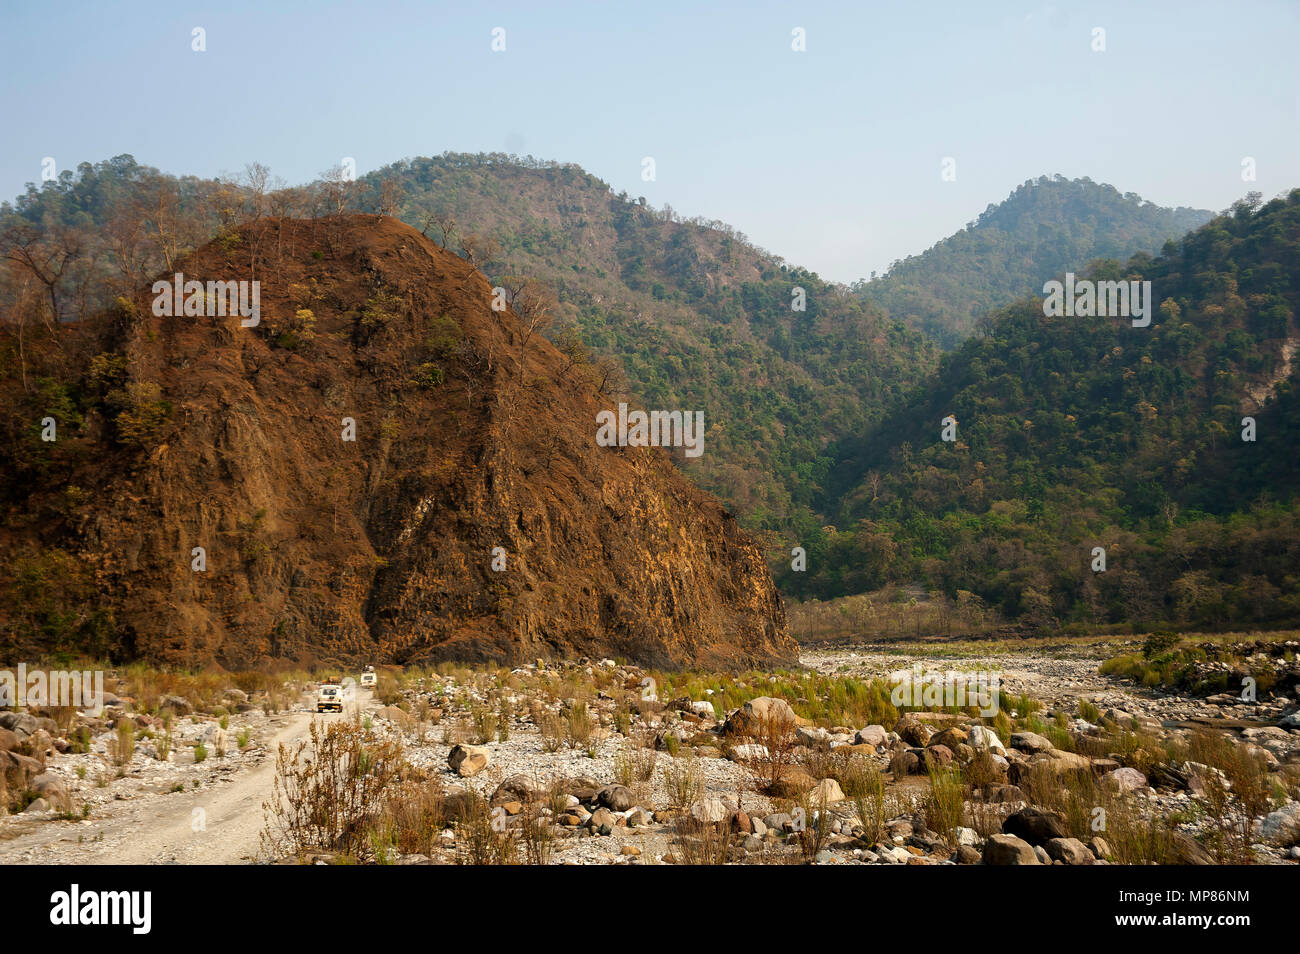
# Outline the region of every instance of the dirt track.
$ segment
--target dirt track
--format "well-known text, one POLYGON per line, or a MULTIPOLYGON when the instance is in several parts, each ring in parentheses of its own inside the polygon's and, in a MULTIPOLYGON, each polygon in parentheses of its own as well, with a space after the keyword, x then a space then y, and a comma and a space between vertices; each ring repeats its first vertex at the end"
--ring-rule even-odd
MULTIPOLYGON (((254 764, 223 773, 217 780, 198 790, 173 793, 144 792, 120 796, 82 822, 62 822, 18 817, 7 820, 8 829, 0 836, 0 864, 240 864, 256 860, 264 818, 262 806, 272 793, 278 747, 307 737, 312 718, 337 719, 341 716, 330 714, 318 716, 304 709, 275 717, 266 727, 274 732, 260 740, 265 754, 254 764)), ((375 706, 370 691, 354 690, 343 715, 344 719, 375 706)))

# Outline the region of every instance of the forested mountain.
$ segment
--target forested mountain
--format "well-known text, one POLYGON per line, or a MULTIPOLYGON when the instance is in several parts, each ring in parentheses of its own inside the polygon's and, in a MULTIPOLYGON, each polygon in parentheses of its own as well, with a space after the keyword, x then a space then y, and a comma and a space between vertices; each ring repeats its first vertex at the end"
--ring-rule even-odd
POLYGON ((362 184, 378 197, 386 180, 400 186, 399 216, 454 249, 471 252, 492 276, 533 275, 556 290, 560 310, 550 337, 562 342, 569 327, 596 353, 621 360, 630 393, 650 407, 702 409, 708 426, 708 449, 702 458, 683 465, 698 483, 727 502, 747 527, 760 531, 777 548, 797 515, 807 519, 830 462, 825 450, 836 438, 862 432, 938 358, 935 350, 918 334, 885 317, 852 294, 753 246, 744 236, 722 222, 680 218, 670 208, 655 210, 574 166, 495 156, 451 154, 400 162, 365 177, 362 184))
POLYGON ((240 223, 363 212, 395 214, 514 294, 548 287, 547 334, 570 362, 591 365, 601 392, 647 408, 702 410, 706 418, 705 455, 677 462, 696 483, 717 494, 761 540, 786 594, 830 597, 906 583, 986 602, 1007 616, 1037 624, 1180 621, 1200 625, 1300 623, 1300 529, 1294 499, 1300 407, 1293 376, 1300 274, 1300 192, 1268 203, 1248 200, 1152 256, 1097 260, 1101 241, 1137 241, 1137 221, 1175 231, 1192 210, 1166 212, 1091 183, 1039 180, 989 212, 964 240, 968 246, 1035 229, 1040 238, 986 274, 963 258, 971 299, 1001 300, 984 332, 942 358, 923 336, 850 293, 759 249, 721 222, 688 221, 622 194, 577 167, 487 154, 402 161, 354 182, 335 169, 305 187, 284 188, 256 165, 237 181, 170 177, 123 157, 78 169, 0 208, 0 306, 7 325, 0 360, 6 394, 0 421, 0 464, 13 479, 0 489, 8 520, 22 520, 24 482, 42 480, 44 451, 31 428, 41 408, 76 417, 78 394, 94 392, 127 437, 170 413, 167 396, 114 385, 114 367, 86 370, 58 325, 104 312, 214 237, 255 276, 271 261, 298 254, 292 229, 246 228, 240 223), (1031 293, 1065 269, 1096 280, 1150 280, 1157 305, 1149 328, 1135 328, 1125 319, 1045 318, 1041 294, 1008 304, 1012 260, 1038 268, 1031 293), (790 571, 790 547, 808 549, 807 573, 790 571), (957 419, 957 441, 940 441, 940 421, 957 419), (1243 443, 1241 418, 1255 417, 1258 440, 1243 443), (1107 570, 1090 569, 1095 546, 1106 548, 1107 570))
POLYGON ((1068 269, 1079 269, 1095 258, 1126 258, 1139 252, 1156 253, 1169 239, 1175 239, 1210 220, 1212 212, 1183 207, 1168 209, 1146 202, 1134 193, 1121 194, 1114 187, 1084 178, 1070 181, 1058 175, 1027 181, 1001 203, 990 205, 978 219, 924 252, 894 263, 883 277, 854 285, 861 296, 950 348, 975 332, 979 317, 1023 295, 1037 292, 1045 280, 1068 269))
POLYGON ((1300 453, 1300 416, 1295 358, 1300 301, 1300 189, 1262 205, 1253 195, 1159 255, 1099 262, 1080 278, 1149 280, 1156 306, 1149 327, 1135 327, 1128 318, 1045 317, 1042 296, 1024 299, 996 313, 986 336, 966 341, 881 427, 840 446, 824 506, 839 511, 834 534, 808 525, 809 573, 784 575, 787 590, 823 597, 869 590, 888 582, 919 581, 954 596, 967 590, 1011 616, 1042 624, 1058 621, 1261 625, 1300 622, 1300 453), (951 414, 957 421, 956 441, 942 441, 941 421, 951 414), (1105 572, 1093 571, 1093 547, 1106 550, 1105 572), (1255 421, 1256 441, 1242 440, 1247 416, 1255 421))
MULTIPOLYGON (((723 222, 683 221, 669 209, 655 210, 576 167, 501 155, 449 154, 403 161, 351 182, 336 168, 305 187, 285 188, 257 165, 231 181, 175 178, 138 164, 130 155, 80 167, 0 208, 5 252, 16 265, 0 276, 0 306, 34 326, 54 307, 62 319, 88 314, 162 271, 187 250, 262 216, 311 216, 358 210, 394 214, 484 271, 492 281, 516 288, 526 279, 538 280, 555 292, 552 324, 543 332, 563 348, 585 346, 632 401, 648 408, 703 410, 707 429, 704 456, 680 464, 697 483, 721 497, 749 529, 762 530, 772 546, 786 539, 793 519, 812 520, 811 499, 821 492, 831 442, 877 423, 884 408, 937 361, 937 351, 916 332, 884 317, 856 296, 754 246, 723 222)), ((252 262, 265 250, 247 249, 252 262)))

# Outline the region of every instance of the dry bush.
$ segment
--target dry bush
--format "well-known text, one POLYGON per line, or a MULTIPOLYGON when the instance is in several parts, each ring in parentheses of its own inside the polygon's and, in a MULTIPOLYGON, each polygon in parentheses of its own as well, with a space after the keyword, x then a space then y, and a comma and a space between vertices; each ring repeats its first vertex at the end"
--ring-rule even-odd
POLYGON ((770 712, 764 716, 754 718, 743 738, 746 744, 760 746, 766 754, 745 759, 743 763, 753 776, 755 789, 769 794, 794 764, 796 747, 795 723, 774 712, 770 712))
POLYGON ((261 837, 264 852, 273 859, 290 855, 300 857, 312 850, 338 851, 364 862, 374 856, 370 835, 371 823, 390 797, 405 767, 399 742, 374 740, 365 729, 355 723, 340 721, 325 724, 313 719, 310 728, 310 741, 301 741, 292 747, 279 745, 273 795, 263 806, 268 821, 261 837))
POLYGON ((829 838, 831 818, 824 792, 815 800, 805 791, 796 801, 796 808, 792 813, 796 820, 794 831, 804 864, 813 864, 829 838))
POLYGON ((873 845, 883 839, 886 819, 886 804, 885 779, 879 767, 872 760, 859 757, 850 757, 837 772, 836 779, 845 795, 853 804, 859 823, 863 829, 863 837, 873 845))
POLYGON ((558 785, 552 785, 548 790, 545 798, 525 803, 520 816, 518 836, 524 850, 525 862, 530 865, 545 865, 550 862, 556 836, 550 805, 556 802, 564 794, 558 785))
POLYGON ((615 776, 618 783, 632 788, 637 782, 646 782, 653 778, 658 756, 652 741, 643 734, 636 739, 624 745, 615 756, 615 776))
POLYGON ((1248 751, 1244 744, 1236 744, 1223 733, 1208 729, 1198 729, 1189 741, 1191 758, 1214 769, 1206 774, 1204 803, 1215 830, 1208 842, 1219 864, 1249 863, 1253 860, 1252 839, 1253 820, 1268 812, 1271 807, 1271 786, 1266 763, 1261 755, 1248 751))
POLYGON ((134 754, 136 737, 135 724, 129 719, 125 717, 119 720, 115 728, 115 736, 110 743, 110 751, 113 762, 118 768, 123 768, 129 764, 134 754))
POLYGON ((412 780, 399 784, 388 799, 384 814, 388 829, 392 834, 392 843, 401 854, 422 854, 432 857, 436 838, 449 822, 442 782, 436 778, 423 782, 412 780))
POLYGON ((668 796, 670 807, 679 811, 689 808, 702 794, 704 787, 703 774, 695 756, 692 752, 680 758, 671 759, 663 772, 664 787, 668 796))
POLYGON ((578 700, 568 711, 565 728, 566 732, 566 744, 573 749, 584 749, 588 747, 595 727, 591 714, 584 701, 578 700))
POLYGON ((963 824, 964 816, 965 787, 959 771, 955 769, 931 769, 929 773, 930 788, 923 801, 923 813, 927 827, 940 835, 950 844, 955 844, 955 829, 963 824))
POLYGON ((555 713, 547 712, 542 718, 540 725, 543 750, 548 753, 558 752, 564 743, 565 729, 562 721, 555 713))
POLYGON ((676 820, 672 842, 673 852, 677 863, 692 866, 703 866, 726 865, 730 859, 733 847, 739 843, 740 835, 726 822, 715 823, 699 822, 687 815, 676 820))
POLYGON ((463 814, 457 823, 467 850, 466 863, 477 866, 490 865, 512 865, 518 863, 518 847, 505 822, 506 817, 503 809, 494 809, 485 797, 471 791, 466 798, 463 814))
POLYGON ((397 705, 404 699, 397 678, 393 673, 386 671, 381 671, 376 674, 375 698, 384 706, 397 705))

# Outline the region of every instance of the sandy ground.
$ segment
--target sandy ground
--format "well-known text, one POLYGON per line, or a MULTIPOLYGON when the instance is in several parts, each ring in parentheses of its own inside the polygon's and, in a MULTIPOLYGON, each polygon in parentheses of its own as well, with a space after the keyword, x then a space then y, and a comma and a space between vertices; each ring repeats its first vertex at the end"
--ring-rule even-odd
MULTIPOLYGON (((263 821, 262 805, 272 794, 278 746, 307 738, 312 719, 339 719, 339 714, 314 714, 304 702, 297 710, 275 716, 263 724, 258 753, 236 765, 209 768, 217 776, 197 788, 180 792, 129 791, 130 779, 114 784, 124 789, 82 821, 61 821, 20 815, 0 820, 0 864, 239 864, 257 860, 263 821)), ((342 718, 378 708, 369 690, 354 690, 342 718)), ((194 766, 189 775, 196 776, 200 767, 194 766)))

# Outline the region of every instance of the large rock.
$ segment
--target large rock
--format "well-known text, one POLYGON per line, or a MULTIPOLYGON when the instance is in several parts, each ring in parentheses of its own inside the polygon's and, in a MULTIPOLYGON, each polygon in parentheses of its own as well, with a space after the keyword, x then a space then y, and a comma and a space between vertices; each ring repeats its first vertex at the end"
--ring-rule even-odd
POLYGON ((782 770, 779 777, 771 787, 769 794, 778 798, 795 798, 812 789, 818 782, 807 771, 797 766, 789 766, 782 770))
POLYGON ((1205 848, 1190 835, 1184 832, 1173 832, 1172 837, 1172 848, 1176 863, 1186 865, 1210 866, 1215 864, 1214 859, 1205 848))
POLYGON ((747 735, 766 734, 770 732, 787 732, 792 735, 799 724, 800 720, 785 700, 771 697, 758 697, 747 702, 733 713, 726 722, 725 729, 730 734, 747 735))
POLYGON ((1068 832, 1065 826, 1064 817, 1058 813, 1031 806, 1014 813, 1004 820, 1002 827, 1004 833, 1017 836, 1034 845, 1043 844, 1051 839, 1068 837, 1068 832))
POLYGON ((6 729, 15 733, 21 740, 35 732, 40 727, 39 720, 28 712, 17 712, 7 711, 0 713, 0 729, 6 729))
POLYGON ((968 738, 968 744, 977 751, 984 749, 999 753, 1005 754, 1005 747, 997 735, 991 728, 981 725, 976 725, 971 727, 968 738))
POLYGON ((929 741, 928 746, 942 745, 955 753, 959 746, 968 742, 969 736, 968 731, 960 726, 949 726, 936 734, 929 741))
POLYGON ((193 711, 193 707, 189 701, 182 697, 174 695, 164 695, 159 703, 159 709, 169 711, 177 716, 183 716, 190 715, 193 711))
POLYGON ((835 779, 828 778, 820 781, 808 792, 809 801, 813 806, 830 805, 843 801, 846 797, 839 784, 835 779))
POLYGON ((1041 863, 1032 845, 1014 835, 1006 834, 994 834, 988 838, 985 844, 982 859, 985 865, 1037 865, 1041 863))
POLYGON ((597 798, 600 805, 617 812, 625 812, 636 806, 636 799, 631 789, 622 785, 610 785, 600 791, 597 798))
POLYGON ((912 746, 922 748, 926 746, 934 733, 934 728, 920 720, 913 713, 907 713, 897 722, 893 730, 903 741, 912 746))
POLYGON ((1292 802, 1282 808, 1267 815, 1259 822, 1259 837, 1266 843, 1280 847, 1285 847, 1300 843, 1300 802, 1292 802))
POLYGON ((855 734, 855 744, 868 745, 878 748, 887 743, 888 731, 882 725, 870 725, 858 730, 855 734))
POLYGON ((954 758, 954 753, 944 744, 932 744, 919 752, 919 757, 923 766, 927 771, 941 769, 951 764, 954 758))
POLYGON ((1050 740, 1039 734, 1025 731, 1012 733, 1010 741, 1013 748, 1033 753, 1046 752, 1055 748, 1050 740))
POLYGON ((1042 845, 1051 859, 1059 860, 1068 865, 1090 865, 1096 863, 1093 854, 1085 844, 1076 838, 1063 837, 1050 839, 1042 845))
POLYGON ((0 752, 0 773, 3 777, 3 785, 12 793, 25 791, 29 786, 30 780, 44 772, 44 763, 40 760, 12 751, 0 752))
POLYGON ((29 782, 29 790, 36 792, 40 797, 45 799, 54 809, 61 811, 70 811, 72 807, 71 798, 62 779, 52 774, 46 773, 35 777, 29 782))
POLYGON ((460 777, 472 777, 480 772, 490 764, 490 753, 485 747, 459 744, 452 748, 448 756, 448 764, 460 777))
POLYGON ((1116 791, 1129 792, 1144 790, 1148 787, 1148 779, 1143 773, 1136 769, 1129 767, 1121 767, 1110 772, 1105 777, 1106 783, 1116 791))
POLYGON ((699 799, 690 806, 689 812, 690 816, 695 822, 703 824, 716 824, 724 822, 730 817, 731 813, 725 802, 720 799, 711 797, 699 799))

